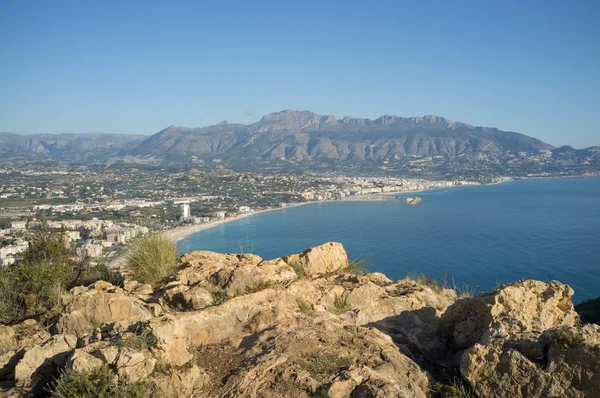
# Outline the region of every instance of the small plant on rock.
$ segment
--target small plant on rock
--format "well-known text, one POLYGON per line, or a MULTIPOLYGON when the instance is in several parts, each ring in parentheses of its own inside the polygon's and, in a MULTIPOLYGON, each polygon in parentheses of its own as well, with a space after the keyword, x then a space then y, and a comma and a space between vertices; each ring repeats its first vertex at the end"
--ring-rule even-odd
POLYGON ((259 281, 247 286, 244 290, 243 294, 249 294, 254 293, 270 288, 274 287, 275 285, 273 282, 269 281, 259 281))
POLYGON ((320 377, 334 374, 349 367, 351 363, 350 357, 343 357, 333 353, 323 353, 321 354, 314 354, 310 356, 304 361, 300 363, 300 368, 309 372, 314 377, 320 377))
POLYGON ((549 338, 549 342, 551 346, 556 347, 562 349, 566 349, 574 347, 580 346, 584 343, 584 339, 582 335, 576 331, 570 328, 564 327, 566 328, 559 328, 552 331, 549 338))
POLYGON ((227 292, 221 289, 218 289, 211 292, 212 300, 212 305, 214 306, 222 304, 229 299, 228 298, 227 292))
POLYGON ((453 384, 449 385, 448 384, 436 383, 433 386, 431 390, 432 394, 430 395, 434 398, 477 398, 463 383, 460 379, 455 378, 453 384))
POLYGON ((101 368, 90 372, 84 372, 68 371, 64 372, 51 384, 47 390, 51 398, 143 398, 147 396, 149 392, 145 382, 139 382, 128 385, 121 385, 117 383, 116 377, 106 365, 101 368))
POLYGON ((344 293, 340 295, 336 295, 334 299, 334 307, 332 310, 332 312, 339 315, 350 310, 351 308, 347 294, 344 293))
POLYGON ((363 260, 356 260, 358 261, 353 261, 349 263, 346 269, 347 272, 360 276, 365 275, 372 266, 372 264, 367 261, 363 260))
POLYGON ((305 274, 305 270, 303 265, 298 261, 291 261, 288 265, 294 270, 299 280, 304 278, 305 274))
POLYGON ((298 298, 296 301, 300 311, 305 313, 310 311, 312 308, 311 304, 304 299, 302 298, 298 298))

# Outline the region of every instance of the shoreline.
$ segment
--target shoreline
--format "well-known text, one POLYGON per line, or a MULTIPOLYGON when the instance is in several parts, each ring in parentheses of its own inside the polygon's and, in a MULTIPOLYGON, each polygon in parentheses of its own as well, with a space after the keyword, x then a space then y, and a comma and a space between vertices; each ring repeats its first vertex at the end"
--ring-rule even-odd
MULTIPOLYGON (((315 201, 293 204, 283 207, 259 210, 254 212, 238 215, 234 217, 202 224, 179 227, 161 232, 164 234, 175 243, 176 243, 196 233, 235 221, 263 213, 279 211, 292 208, 314 204, 325 203, 364 202, 383 202, 387 199, 366 198, 357 197, 346 200, 329 200, 315 201)), ((458 185, 447 187, 428 188, 411 191, 397 191, 375 194, 381 196, 392 196, 400 194, 414 193, 430 191, 442 189, 447 189, 471 187, 481 187, 515 181, 512 179, 487 184, 471 185, 458 185)), ((374 194, 368 194, 364 196, 371 196, 374 194)))

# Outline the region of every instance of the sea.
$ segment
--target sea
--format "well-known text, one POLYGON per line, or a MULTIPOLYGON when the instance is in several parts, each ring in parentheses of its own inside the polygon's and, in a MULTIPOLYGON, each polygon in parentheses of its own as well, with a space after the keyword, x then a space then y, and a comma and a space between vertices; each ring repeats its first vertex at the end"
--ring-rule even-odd
POLYGON ((518 180, 495 185, 460 187, 405 194, 424 198, 420 205, 410 206, 395 198, 381 202, 340 202, 318 203, 259 214, 221 225, 196 233, 178 242, 180 254, 195 250, 207 250, 232 253, 254 253, 268 260, 294 253, 331 241, 341 242, 352 261, 364 260, 372 264, 371 271, 381 272, 393 279, 401 279, 408 275, 423 274, 439 281, 446 273, 448 281, 460 288, 478 291, 491 290, 500 284, 521 279, 556 280, 569 284, 575 291, 573 298, 575 303, 600 296, 600 178, 555 178, 518 180))

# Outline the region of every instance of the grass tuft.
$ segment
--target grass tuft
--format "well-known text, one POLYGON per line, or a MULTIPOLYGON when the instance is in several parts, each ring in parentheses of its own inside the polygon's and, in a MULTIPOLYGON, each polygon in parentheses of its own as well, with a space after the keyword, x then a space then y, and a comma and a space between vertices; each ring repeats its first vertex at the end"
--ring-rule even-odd
POLYGON ((149 392, 145 382, 139 382, 128 385, 123 385, 117 384, 116 377, 106 365, 101 368, 90 372, 80 372, 70 371, 62 372, 60 376, 50 385, 47 391, 52 398, 143 398, 147 396, 149 392))
POLYGON ((158 234, 149 234, 140 238, 135 241, 128 256, 127 270, 131 273, 131 278, 142 283, 148 283, 154 287, 162 280, 173 273, 175 269, 177 254, 177 250, 176 246, 169 238, 164 235, 158 234))
POLYGON ((477 398, 472 391, 465 386, 461 380, 455 377, 453 384, 451 385, 439 383, 434 384, 431 390, 431 396, 434 398, 477 398))
POLYGON ((296 301, 300 311, 306 313, 312 310, 312 308, 311 304, 304 299, 302 298, 298 298, 296 301))
POLYGON ((330 311, 336 314, 341 314, 346 312, 350 310, 351 308, 347 294, 344 293, 340 295, 336 295, 334 299, 334 308, 330 311))
POLYGON ((299 280, 304 278, 305 274, 305 270, 303 265, 300 262, 296 261, 291 261, 288 265, 294 270, 299 280))
POLYGON ((324 353, 322 354, 315 354, 308 357, 305 361, 300 363, 300 368, 309 372, 314 377, 332 375, 349 367, 351 363, 350 357, 342 357, 332 353, 324 353))
POLYGON ((373 265, 367 261, 363 260, 359 260, 357 261, 353 261, 349 263, 346 269, 346 271, 355 275, 361 276, 366 274, 368 271, 373 265))

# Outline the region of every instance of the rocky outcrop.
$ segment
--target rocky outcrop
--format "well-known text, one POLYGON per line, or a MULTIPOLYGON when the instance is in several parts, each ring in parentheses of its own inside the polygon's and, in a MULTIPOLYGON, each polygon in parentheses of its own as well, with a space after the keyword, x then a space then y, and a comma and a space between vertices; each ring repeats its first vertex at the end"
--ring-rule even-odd
POLYGON ((124 290, 104 281, 99 281, 87 288, 80 286, 71 290, 71 296, 63 314, 54 327, 56 333, 69 334, 80 337, 90 334, 102 325, 108 323, 122 322, 128 325, 146 321, 152 318, 151 311, 146 308, 145 304, 136 298, 127 295, 124 290))
POLYGON ((430 397, 433 384, 459 378, 479 397, 588 397, 599 391, 600 327, 588 325, 580 328, 570 298, 574 291, 560 282, 520 281, 474 297, 458 299, 454 291, 443 286, 410 279, 393 281, 378 273, 356 275, 349 272, 347 255, 339 243, 330 243, 273 261, 247 254, 223 254, 201 251, 182 256, 176 275, 156 289, 128 280, 122 289, 101 281, 89 287, 77 287, 63 297, 64 309, 48 333, 35 323, 0 328, 0 389, 8 387, 6 394, 16 396, 37 391, 62 370, 88 373, 108 366, 120 384, 145 383, 151 397, 315 397, 430 397))
POLYGON ((556 281, 552 281, 548 283, 532 280, 526 280, 504 285, 495 292, 482 294, 472 299, 461 300, 447 310, 441 320, 441 328, 442 334, 451 338, 454 345, 457 349, 465 349, 477 343, 492 324, 507 319, 519 321, 526 330, 540 333, 547 329, 558 326, 573 326, 578 318, 570 298, 573 294, 573 290, 568 286, 556 281))

